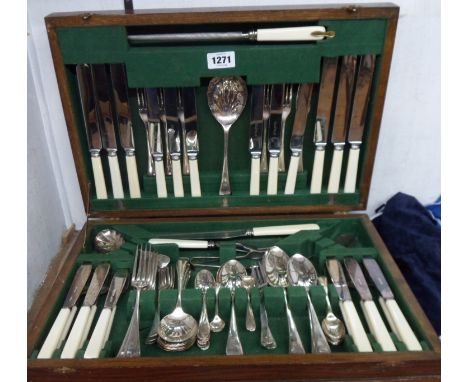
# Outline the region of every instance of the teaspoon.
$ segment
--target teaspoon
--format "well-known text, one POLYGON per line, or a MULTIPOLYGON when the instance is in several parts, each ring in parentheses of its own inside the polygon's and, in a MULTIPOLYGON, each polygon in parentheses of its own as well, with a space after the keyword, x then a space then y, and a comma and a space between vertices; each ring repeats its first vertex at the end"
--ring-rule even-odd
POLYGON ((201 290, 202 294, 202 309, 198 325, 197 342, 198 347, 202 350, 207 350, 210 345, 210 327, 207 310, 206 303, 206 296, 208 289, 212 288, 214 284, 214 278, 212 274, 208 270, 204 269, 197 273, 195 280, 195 288, 201 290))
POLYGON ((219 291, 221 287, 221 285, 217 282, 216 281, 214 286, 215 292, 215 315, 210 323, 210 327, 212 332, 220 332, 224 329, 225 325, 225 323, 223 319, 219 316, 219 291))
POLYGON ((327 313, 326 317, 322 320, 322 328, 327 338, 329 343, 333 345, 338 345, 343 341, 346 331, 343 323, 340 319, 336 317, 332 310, 332 309, 328 295, 328 283, 326 277, 319 277, 318 280, 320 284, 324 289, 325 293, 325 298, 327 306, 327 313))
POLYGON ((256 286, 256 279, 252 276, 247 275, 242 278, 242 287, 246 290, 247 294, 247 298, 246 321, 246 329, 252 332, 256 330, 256 325, 251 302, 251 289, 256 286))

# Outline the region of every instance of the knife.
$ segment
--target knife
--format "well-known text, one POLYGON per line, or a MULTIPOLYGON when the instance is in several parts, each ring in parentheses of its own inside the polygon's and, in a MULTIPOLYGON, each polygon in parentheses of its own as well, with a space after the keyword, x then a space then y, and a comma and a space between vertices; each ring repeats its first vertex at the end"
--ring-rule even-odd
POLYGON ((98 265, 95 270, 89 286, 83 303, 79 311, 70 333, 61 354, 61 359, 66 359, 75 358, 77 352, 82 346, 87 337, 90 327, 96 311, 96 300, 106 279, 110 269, 110 264, 107 263, 98 265))
POLYGON ((76 303, 91 274, 92 268, 92 264, 82 264, 76 272, 73 280, 63 305, 39 352, 37 358, 42 359, 47 359, 51 358, 54 351, 60 347, 61 343, 66 336, 69 328, 77 310, 76 303))
POLYGON ((265 86, 261 85, 254 85, 252 88, 251 109, 251 113, 249 135, 250 133, 249 142, 249 150, 251 157, 250 191, 250 195, 259 195, 260 189, 260 162, 263 148, 264 130, 264 123, 263 119, 265 95, 265 86))
POLYGON ((168 138, 167 145, 170 154, 172 166, 172 173, 174 193, 174 197, 183 197, 184 193, 182 177, 181 162, 181 131, 179 122, 177 102, 178 99, 177 88, 163 88, 164 94, 165 112, 167 124, 167 132, 168 138))
POLYGON ((113 194, 115 199, 119 199, 124 198, 120 169, 117 154, 117 143, 115 134, 112 109, 111 102, 111 98, 108 85, 109 83, 105 64, 92 64, 91 69, 92 79, 96 97, 96 103, 98 111, 98 122, 101 128, 101 136, 103 147, 107 150, 110 171, 113 194))
POLYGON ((198 167, 198 162, 199 146, 197 130, 197 117, 196 96, 194 87, 189 87, 187 88, 181 88, 184 116, 185 146, 188 159, 189 171, 190 177, 191 193, 192 197, 201 197, 201 191, 198 167))
POLYGON ((181 129, 182 155, 182 174, 187 175, 190 173, 188 160, 188 156, 186 144, 186 139, 185 116, 184 107, 183 92, 183 88, 177 88, 177 106, 178 116, 180 123, 181 129))
POLYGON ((328 141, 328 133, 330 129, 330 123, 332 115, 332 109, 337 71, 338 60, 337 56, 332 58, 324 58, 323 62, 318 103, 316 116, 314 136, 315 151, 310 189, 310 193, 314 194, 321 193, 322 187, 323 170, 325 157, 325 151, 328 141))
POLYGON ((169 149, 168 130, 166 114, 166 107, 165 100, 164 89, 160 88, 158 93, 159 115, 162 126, 164 146, 164 155, 165 167, 166 171, 165 172, 167 176, 172 176, 172 163, 169 149))
POLYGON ((272 85, 264 85, 264 94, 263 117, 263 135, 262 150, 260 164, 260 172, 264 173, 268 172, 268 127, 270 114, 271 102, 271 97, 272 85))
POLYGON ((372 348, 351 297, 346 281, 343 269, 340 262, 337 259, 331 258, 326 261, 327 269, 340 299, 339 306, 348 332, 351 336, 359 352, 372 352, 372 348))
POLYGON ((348 135, 348 141, 350 144, 350 148, 344 188, 344 193, 354 193, 356 188, 356 183, 360 150, 366 119, 371 87, 375 65, 375 55, 369 54, 360 57, 352 110, 348 135))
POLYGON ((314 85, 313 83, 306 83, 299 86, 296 103, 296 110, 291 139, 290 144, 291 155, 290 160, 287 177, 285 190, 285 194, 294 194, 299 163, 302 157, 304 133, 307 125, 307 119, 310 109, 314 85))
POLYGON ((162 137, 161 115, 162 95, 162 90, 155 88, 146 88, 145 93, 147 101, 148 111, 148 121, 150 134, 149 135, 151 155, 154 161, 154 165, 156 184, 157 194, 158 198, 167 198, 167 190, 165 174, 164 159, 164 153, 162 137))
POLYGON ((100 154, 102 147, 100 128, 98 121, 98 112, 96 106, 96 101, 93 88, 90 65, 85 64, 76 65, 76 70, 81 103, 86 133, 90 154, 97 199, 107 199, 107 192, 100 154))
POLYGON ((334 145, 334 149, 328 187, 328 193, 337 193, 339 190, 343 154, 346 138, 346 131, 349 120, 349 113, 352 101, 352 94, 354 83, 356 64, 356 56, 344 56, 342 59, 336 101, 333 129, 331 140, 334 145))
POLYGON ((103 309, 100 314, 97 322, 83 357, 85 358, 98 358, 101 351, 105 344, 107 336, 110 332, 115 314, 117 303, 124 288, 127 278, 127 274, 124 273, 120 275, 114 275, 110 285, 103 309))
POLYGON ((311 223, 311 224, 284 225, 280 226, 254 227, 246 229, 238 229, 221 231, 203 232, 181 233, 165 233, 161 234, 165 240, 168 239, 186 239, 195 240, 199 239, 210 240, 220 240, 237 238, 284 235, 291 235, 303 230, 318 230, 320 229, 319 225, 311 223))
POLYGON ((136 160, 132 121, 130 112, 127 81, 124 64, 110 64, 110 71, 113 93, 114 103, 117 115, 117 119, 120 142, 125 152, 126 163, 128 184, 131 198, 141 198, 141 193, 136 160))
POLYGON ((379 302, 390 325, 393 331, 397 336, 406 346, 411 351, 422 351, 422 347, 394 298, 394 296, 388 283, 380 267, 375 259, 367 257, 363 259, 363 263, 380 294, 379 302))
POLYGON ((345 257, 344 263, 349 275, 361 298, 361 307, 362 309, 369 328, 371 332, 381 346, 383 351, 395 351, 397 350, 394 344, 382 318, 373 300, 372 295, 366 281, 365 277, 357 260, 351 257, 345 257))
POLYGON ((279 156, 281 150, 281 143, 282 131, 281 127, 285 85, 283 84, 276 84, 272 86, 271 105, 268 132, 268 139, 269 165, 268 174, 267 195, 277 195, 278 170, 279 156))

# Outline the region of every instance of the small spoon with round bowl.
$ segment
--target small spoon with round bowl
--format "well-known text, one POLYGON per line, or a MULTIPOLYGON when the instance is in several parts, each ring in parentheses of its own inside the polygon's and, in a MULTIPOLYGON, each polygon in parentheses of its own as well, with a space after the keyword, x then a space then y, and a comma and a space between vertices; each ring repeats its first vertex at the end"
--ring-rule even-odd
POLYGON ((210 328, 212 332, 220 332, 224 329, 225 325, 225 323, 223 319, 219 316, 219 293, 221 286, 218 282, 215 282, 214 288, 215 290, 215 315, 210 323, 210 328))
POLYGON ((199 320, 197 336, 197 343, 198 347, 202 350, 207 350, 210 345, 210 324, 209 322, 206 304, 206 295, 208 290, 213 287, 215 282, 213 276, 211 272, 205 269, 203 269, 196 274, 195 281, 195 289, 201 290, 202 296, 202 307, 201 314, 199 320))
POLYGON ((324 288, 325 294, 325 298, 327 306, 327 313, 326 317, 322 321, 322 328, 324 333, 327 338, 329 343, 333 345, 339 345, 343 340, 345 336, 346 332, 345 327, 343 323, 340 319, 336 317, 332 310, 332 309, 328 295, 328 282, 326 277, 323 276, 318 278, 319 284, 324 288))
POLYGON ((245 290, 246 288, 247 296, 246 322, 245 320, 247 330, 252 332, 256 330, 256 325, 252 306, 251 301, 251 291, 256 285, 256 280, 253 276, 247 275, 242 278, 242 286, 245 290))

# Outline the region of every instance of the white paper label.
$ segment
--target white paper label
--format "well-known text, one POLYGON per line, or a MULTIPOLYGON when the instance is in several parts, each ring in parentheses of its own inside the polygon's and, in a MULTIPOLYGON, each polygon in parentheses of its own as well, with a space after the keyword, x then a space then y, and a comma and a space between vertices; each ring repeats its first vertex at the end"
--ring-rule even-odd
POLYGON ((208 53, 207 56, 208 69, 235 68, 235 51, 230 51, 228 52, 224 52, 208 53))

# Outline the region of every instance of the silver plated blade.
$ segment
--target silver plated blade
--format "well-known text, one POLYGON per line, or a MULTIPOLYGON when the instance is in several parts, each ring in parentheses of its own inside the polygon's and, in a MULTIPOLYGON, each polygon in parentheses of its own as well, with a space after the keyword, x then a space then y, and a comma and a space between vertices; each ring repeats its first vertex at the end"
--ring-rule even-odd
POLYGON ((357 260, 351 257, 347 257, 344 259, 344 263, 349 275, 351 280, 356 288, 361 298, 361 300, 365 301, 372 300, 372 295, 367 283, 365 277, 361 268, 357 260))
POLYGON ((363 263, 373 282, 376 287, 379 291, 381 295, 384 299, 393 299, 394 296, 388 283, 380 267, 375 259, 371 258, 364 258, 363 263))
POLYGON ((92 264, 82 264, 78 269, 75 274, 74 278, 71 285, 64 303, 62 308, 71 308, 75 305, 83 290, 91 274, 92 268, 92 264))

